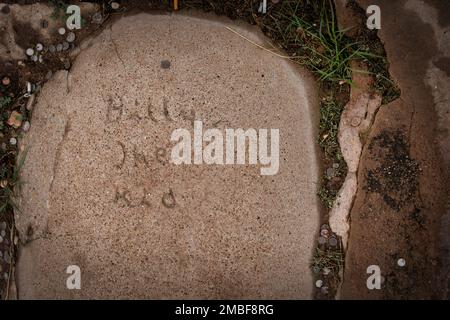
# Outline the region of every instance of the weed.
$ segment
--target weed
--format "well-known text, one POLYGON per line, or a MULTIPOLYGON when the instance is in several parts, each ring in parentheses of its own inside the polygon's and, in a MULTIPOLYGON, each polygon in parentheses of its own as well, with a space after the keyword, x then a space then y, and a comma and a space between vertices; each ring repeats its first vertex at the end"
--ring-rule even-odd
POLYGON ((338 274, 344 264, 344 256, 342 250, 335 250, 327 249, 323 250, 317 247, 314 255, 312 264, 311 268, 318 270, 328 269, 335 274, 338 274))
POLYGON ((5 108, 9 106, 11 102, 12 101, 10 97, 5 96, 1 96, 3 97, 0 97, 0 111, 1 111, 5 108))

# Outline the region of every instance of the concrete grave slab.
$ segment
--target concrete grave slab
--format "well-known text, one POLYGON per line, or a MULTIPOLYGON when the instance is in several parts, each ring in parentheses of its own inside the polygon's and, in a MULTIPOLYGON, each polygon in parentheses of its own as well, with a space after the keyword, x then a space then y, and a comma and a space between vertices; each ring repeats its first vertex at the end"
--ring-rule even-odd
POLYGON ((203 16, 139 14, 122 18, 106 28, 78 55, 70 72, 60 70, 44 87, 37 99, 30 131, 21 143, 27 153, 22 172, 23 187, 16 222, 22 243, 17 272, 18 298, 311 298, 313 289, 312 276, 309 269, 320 216, 319 204, 316 195, 319 177, 316 143, 319 111, 313 78, 288 61, 261 49, 226 28, 230 27, 250 40, 265 46, 267 41, 259 32, 226 20, 209 19, 203 16), (280 167, 277 175, 260 175, 260 165, 173 165, 170 161, 172 131, 179 128, 192 130, 193 120, 202 120, 205 128, 280 129, 280 167), (81 271, 81 290, 68 290, 66 285, 68 265, 78 265, 81 271))

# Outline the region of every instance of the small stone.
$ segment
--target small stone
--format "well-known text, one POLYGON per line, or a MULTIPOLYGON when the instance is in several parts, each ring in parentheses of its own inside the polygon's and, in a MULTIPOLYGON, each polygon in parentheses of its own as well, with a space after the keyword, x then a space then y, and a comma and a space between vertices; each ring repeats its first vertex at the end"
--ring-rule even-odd
POLYGON ((335 169, 333 168, 329 168, 326 170, 326 174, 327 178, 331 179, 332 178, 335 176, 335 169))
POLYGON ((118 3, 114 1, 111 3, 111 8, 114 10, 118 10, 120 6, 119 3, 118 3))
POLYGON ((26 51, 26 54, 31 57, 32 56, 34 55, 34 50, 32 48, 28 48, 26 51))
POLYGON ((5 237, 6 235, 6 230, 1 230, 0 232, 0 236, 5 237))
POLYGON ((15 237, 14 235, 14 245, 18 246, 17 245, 19 240, 19 237, 16 235, 15 237))
POLYGON ((338 241, 337 238, 334 237, 330 237, 329 241, 328 241, 330 246, 335 247, 338 245, 338 241))
POLYGON ((66 38, 66 41, 69 42, 73 42, 75 39, 75 33, 73 32, 69 32, 66 38))
POLYGON ((161 61, 161 68, 165 69, 169 69, 171 65, 171 64, 169 60, 165 60, 161 61))
POLYGON ((319 266, 315 265, 313 267, 313 273, 318 274, 319 274, 321 269, 320 268, 319 266))
POLYGON ((173 194, 172 190, 168 191, 170 192, 164 194, 162 200, 163 205, 168 208, 172 208, 175 207, 176 204, 174 195, 173 194))
POLYGON ((325 275, 329 275, 331 273, 331 269, 327 268, 324 268, 323 271, 324 276, 325 275))
POLYGON ((92 15, 92 22, 97 24, 101 24, 103 22, 103 18, 101 13, 99 12, 97 12, 92 15))
POLYGON ((325 238, 321 236, 318 238, 318 242, 320 245, 324 245, 327 241, 326 238, 325 238))
POLYGON ((329 288, 327 286, 323 286, 322 288, 321 286, 321 292, 323 295, 327 295, 329 292, 329 288))
POLYGON ((63 27, 62 27, 58 29, 58 33, 61 35, 64 35, 66 33, 66 29, 63 27))
POLYGON ((13 111, 10 116, 7 123, 11 126, 17 129, 18 128, 21 126, 22 122, 22 114, 16 111, 13 111))
POLYGON ((403 267, 406 265, 406 260, 402 258, 399 258, 397 262, 398 266, 403 267))
POLYGON ((323 229, 327 229, 328 230, 329 229, 329 225, 327 224, 322 224, 320 229, 322 230, 323 229))
POLYGON ((38 60, 38 56, 37 55, 33 55, 32 57, 31 55, 31 59, 33 62, 37 62, 38 60))
POLYGON ((16 145, 17 143, 17 139, 13 137, 10 139, 10 144, 12 145, 16 145))
POLYGON ((26 109, 29 111, 31 111, 35 100, 35 95, 33 94, 32 93, 29 97, 29 98, 26 105, 26 109))
POLYGON ((335 169, 338 169, 339 167, 339 163, 333 163, 332 167, 335 169))
POLYGON ((326 229, 322 229, 320 232, 321 236, 325 238, 328 238, 329 234, 329 231, 326 229))
POLYGON ((64 63, 64 67, 66 70, 70 69, 71 65, 70 61, 65 61, 64 63))
POLYGON ((2 80, 2 84, 5 86, 8 86, 10 83, 10 78, 5 76, 2 80))
POLYGON ((56 51, 56 47, 54 45, 50 45, 49 48, 50 53, 54 53, 56 51))
POLYGON ((39 44, 36 44, 36 50, 38 51, 42 51, 43 49, 43 45, 41 43, 37 43, 39 44))
POLYGON ((4 280, 8 280, 9 277, 8 273, 5 272, 3 275, 4 280))
POLYGON ((56 49, 58 52, 62 51, 63 47, 64 46, 60 43, 56 45, 56 49))
POLYGON ((353 117, 351 121, 351 126, 356 127, 358 127, 361 123, 361 118, 359 117, 353 117))
POLYGON ((321 288, 323 285, 323 281, 319 279, 319 281, 318 279, 315 283, 315 285, 317 288, 321 288))
POLYGON ((30 128, 30 123, 29 121, 25 121, 22 128, 24 132, 28 132, 30 128))
POLYGON ((69 43, 66 41, 65 40, 62 44, 64 52, 65 51, 69 49, 69 43))

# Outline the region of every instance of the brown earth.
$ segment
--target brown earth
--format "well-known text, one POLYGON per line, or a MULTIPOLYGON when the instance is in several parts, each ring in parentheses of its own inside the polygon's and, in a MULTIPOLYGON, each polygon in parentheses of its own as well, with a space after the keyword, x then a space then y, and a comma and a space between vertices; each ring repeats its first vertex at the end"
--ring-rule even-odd
MULTIPOLYGON (((426 83, 430 62, 449 54, 440 50, 437 38, 431 26, 423 21, 415 12, 405 7, 417 5, 412 1, 392 1, 382 0, 377 2, 381 9, 382 25, 379 35, 384 43, 390 65, 390 72, 399 85, 402 93, 399 99, 380 108, 364 147, 358 174, 358 189, 351 215, 351 225, 342 293, 343 299, 420 299, 445 298, 447 286, 445 248, 440 232, 449 233, 442 229, 448 190, 448 168, 444 164, 442 149, 443 141, 448 142, 448 135, 437 123, 445 123, 444 114, 433 98, 433 88, 426 83), (384 278, 381 290, 367 290, 367 268, 371 265, 378 265, 384 278), (402 268, 397 265, 398 258, 406 259, 406 265, 402 268)), ((449 2, 435 1, 428 4, 439 8, 440 16, 449 12, 449 2)), ((366 0, 359 0, 359 4, 364 8, 373 3, 366 0)))

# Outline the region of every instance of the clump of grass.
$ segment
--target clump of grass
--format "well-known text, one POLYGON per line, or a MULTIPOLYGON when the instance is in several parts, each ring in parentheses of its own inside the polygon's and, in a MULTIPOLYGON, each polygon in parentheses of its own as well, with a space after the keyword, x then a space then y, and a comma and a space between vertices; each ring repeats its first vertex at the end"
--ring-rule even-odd
POLYGON ((342 156, 340 152, 340 149, 338 141, 338 132, 341 115, 344 109, 344 105, 337 103, 334 99, 330 98, 326 98, 321 102, 320 111, 319 138, 318 142, 324 152, 326 156, 332 159, 336 159, 338 162, 342 160, 342 156))
POLYGON ((2 96, 1 98, 0 96, 0 110, 2 110, 10 105, 11 101, 12 101, 10 97, 6 96, 2 96))
POLYGON ((358 42, 353 41, 345 35, 348 30, 340 30, 337 25, 333 4, 331 0, 316 0, 314 1, 284 1, 280 10, 274 13, 274 17, 280 21, 276 24, 278 31, 281 35, 285 46, 289 49, 293 50, 297 60, 315 73, 321 81, 326 81, 351 84, 352 71, 350 65, 351 60, 367 60, 377 56, 363 49, 358 42), (305 14, 303 10, 309 11, 309 15, 305 14))
POLYGON ((344 255, 342 251, 338 250, 324 249, 316 248, 316 251, 314 255, 311 268, 318 270, 328 269, 334 274, 338 274, 344 264, 344 255))

